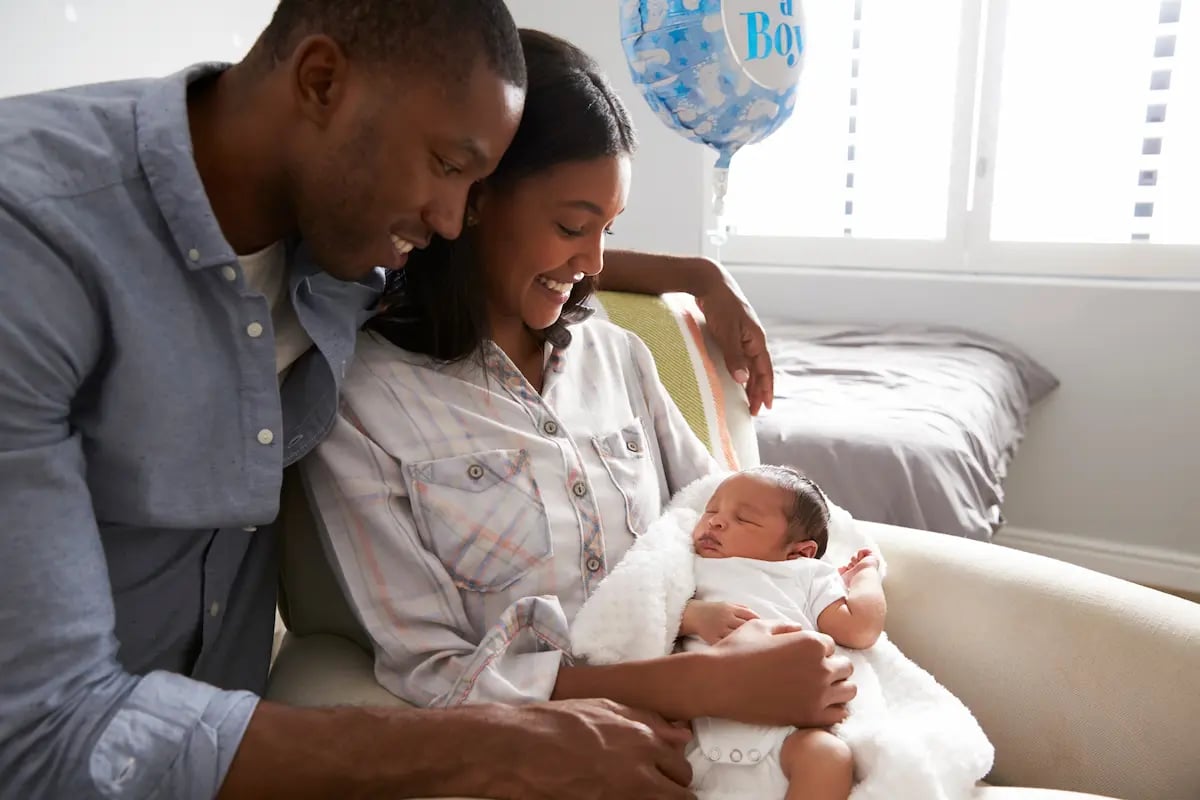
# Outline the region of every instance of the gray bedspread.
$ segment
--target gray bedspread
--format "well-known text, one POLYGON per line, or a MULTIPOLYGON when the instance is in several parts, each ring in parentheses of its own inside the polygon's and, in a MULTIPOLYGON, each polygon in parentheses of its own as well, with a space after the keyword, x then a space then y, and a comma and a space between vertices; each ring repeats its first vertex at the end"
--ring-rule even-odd
POLYGON ((983 335, 957 329, 909 326, 880 328, 783 323, 766 324, 776 368, 775 407, 755 420, 762 462, 793 465, 817 481, 833 501, 850 511, 857 518, 989 540, 1002 522, 1003 481, 1011 458, 1023 436, 1029 409, 1059 384, 1053 375, 1018 349, 983 335))

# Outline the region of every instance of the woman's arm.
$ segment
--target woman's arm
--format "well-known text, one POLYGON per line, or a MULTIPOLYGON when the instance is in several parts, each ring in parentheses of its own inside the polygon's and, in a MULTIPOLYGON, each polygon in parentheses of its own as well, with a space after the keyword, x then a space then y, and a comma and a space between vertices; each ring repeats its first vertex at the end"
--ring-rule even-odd
MULTIPOLYGON (((456 584, 438 557, 426 548, 418 532, 400 463, 359 427, 340 415, 326 441, 303 462, 302 469, 315 521, 351 603, 375 646, 376 677, 387 690, 420 707, 486 702, 521 703, 548 699, 569 639, 566 618, 556 600, 532 597, 516 600, 476 642, 456 584), (556 642, 559 649, 547 649, 546 644, 556 642)), ((376 404, 368 389, 359 394, 360 407, 368 412, 376 404)), ((355 421, 366 430, 372 421, 358 417, 355 421)), ((394 407, 389 407, 392 424, 398 419, 394 407)))
POLYGON ((727 367, 737 382, 745 385, 751 413, 756 415, 763 406, 770 408, 773 401, 773 369, 762 324, 732 275, 717 262, 703 257, 685 257, 616 250, 605 254, 602 288, 617 291, 651 294, 679 292, 693 295, 706 317, 708 327, 724 356, 727 367))
POLYGON ((848 681, 852 668, 848 660, 834 655, 833 641, 826 636, 790 625, 774 625, 753 619, 709 649, 642 661, 602 666, 562 666, 554 690, 553 699, 604 697, 626 705, 653 711, 669 719, 682 720, 705 716, 721 717, 754 724, 826 727, 845 719, 845 705, 857 691, 848 681))

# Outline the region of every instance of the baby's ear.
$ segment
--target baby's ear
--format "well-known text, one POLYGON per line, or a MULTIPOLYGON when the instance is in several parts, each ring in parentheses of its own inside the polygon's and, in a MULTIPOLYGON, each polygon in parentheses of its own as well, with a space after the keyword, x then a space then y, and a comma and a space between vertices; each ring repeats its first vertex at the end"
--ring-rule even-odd
POLYGON ((790 560, 801 558, 814 558, 818 549, 818 543, 813 540, 807 540, 799 542, 793 542, 788 545, 787 555, 787 559, 790 560))

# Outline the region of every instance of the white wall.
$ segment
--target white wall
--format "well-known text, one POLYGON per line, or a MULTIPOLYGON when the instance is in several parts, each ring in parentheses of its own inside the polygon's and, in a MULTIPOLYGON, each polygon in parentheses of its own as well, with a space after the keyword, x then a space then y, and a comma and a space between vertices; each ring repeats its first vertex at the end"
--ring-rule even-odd
MULTIPOLYGON (((970 327, 1013 342, 1044 363, 1062 380, 1062 388, 1035 412, 1027 438, 1010 473, 1006 511, 1011 529, 997 539, 1141 580, 1200 591, 1200 363, 1200 284, 1043 280, 841 270, 779 270, 737 267, 738 277, 762 315, 823 321, 926 322, 970 327)), ((696 253, 702 244, 706 151, 666 129, 649 111, 632 86, 618 38, 617 0, 508 0, 519 23, 548 30, 573 40, 598 59, 631 107, 643 140, 622 245, 696 253)))
POLYGON ((698 253, 701 245, 701 230, 697 223, 703 207, 705 189, 703 171, 704 159, 710 158, 705 148, 687 141, 668 129, 654 116, 633 85, 620 42, 618 0, 506 0, 518 24, 543 30, 568 39, 586 51, 601 64, 614 87, 627 103, 639 133, 641 148, 636 161, 632 188, 626 212, 614 227, 616 235, 610 244, 614 247, 671 252, 698 253))
POLYGON ((273 0, 37 0, 0 0, 0 50, 4 55, 4 68, 0 73, 0 97, 86 83, 167 74, 199 61, 235 61, 244 55, 269 20, 277 3, 273 0))

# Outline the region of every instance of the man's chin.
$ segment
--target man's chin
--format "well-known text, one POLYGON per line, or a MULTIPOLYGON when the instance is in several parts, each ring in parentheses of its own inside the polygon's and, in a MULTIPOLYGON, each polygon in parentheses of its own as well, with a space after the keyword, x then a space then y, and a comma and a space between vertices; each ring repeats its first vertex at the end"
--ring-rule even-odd
POLYGON ((356 264, 336 263, 330 263, 323 265, 324 271, 336 279, 346 282, 356 282, 367 278, 376 269, 376 265, 364 266, 361 262, 356 264))

